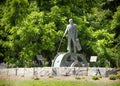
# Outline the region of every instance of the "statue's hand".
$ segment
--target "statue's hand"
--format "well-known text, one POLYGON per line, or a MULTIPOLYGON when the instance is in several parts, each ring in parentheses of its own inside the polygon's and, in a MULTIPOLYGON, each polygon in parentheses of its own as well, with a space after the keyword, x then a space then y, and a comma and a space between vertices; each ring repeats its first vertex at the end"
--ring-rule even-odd
POLYGON ((65 39, 65 36, 63 36, 63 39, 65 39))
POLYGON ((77 41, 79 41, 78 37, 76 40, 77 41))

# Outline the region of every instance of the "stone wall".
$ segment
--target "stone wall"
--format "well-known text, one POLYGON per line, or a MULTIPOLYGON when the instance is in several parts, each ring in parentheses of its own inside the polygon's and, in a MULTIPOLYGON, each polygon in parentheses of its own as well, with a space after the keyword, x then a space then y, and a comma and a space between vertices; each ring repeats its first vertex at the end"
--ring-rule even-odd
POLYGON ((73 75, 88 76, 99 75, 104 76, 104 77, 114 73, 116 73, 116 69, 110 68, 92 68, 88 67, 90 68, 84 67, 35 67, 31 68, 6 68, 0 69, 0 75, 4 75, 17 76, 66 76, 73 75))

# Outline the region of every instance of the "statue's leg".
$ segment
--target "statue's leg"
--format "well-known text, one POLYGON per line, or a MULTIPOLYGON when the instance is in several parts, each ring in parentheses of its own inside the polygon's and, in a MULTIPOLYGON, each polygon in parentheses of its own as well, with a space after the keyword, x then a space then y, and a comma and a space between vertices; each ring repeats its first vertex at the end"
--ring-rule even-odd
POLYGON ((68 38, 68 47, 67 48, 68 52, 69 52, 73 51, 71 49, 71 38, 68 38))
POLYGON ((76 53, 76 42, 75 41, 73 42, 74 48, 74 53, 76 53))
POLYGON ((73 37, 72 42, 73 40, 73 45, 74 53, 78 52, 76 50, 76 41, 73 37))

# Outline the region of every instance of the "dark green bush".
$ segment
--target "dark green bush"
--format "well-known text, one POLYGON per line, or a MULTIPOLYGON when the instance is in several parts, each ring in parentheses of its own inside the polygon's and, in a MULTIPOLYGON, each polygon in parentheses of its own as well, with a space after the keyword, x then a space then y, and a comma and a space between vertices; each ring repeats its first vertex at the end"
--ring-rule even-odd
POLYGON ((97 76, 92 76, 92 79, 95 80, 99 80, 100 76, 95 75, 97 76))
POLYGON ((117 78, 120 79, 120 72, 117 73, 117 78))
POLYGON ((37 77, 33 77, 34 80, 39 80, 39 78, 37 77))
POLYGON ((49 78, 53 78, 53 76, 48 76, 49 78))
POLYGON ((112 80, 116 80, 117 79, 117 75, 109 75, 109 79, 112 80))
POLYGON ((75 77, 76 80, 80 80, 81 78, 78 76, 75 77))

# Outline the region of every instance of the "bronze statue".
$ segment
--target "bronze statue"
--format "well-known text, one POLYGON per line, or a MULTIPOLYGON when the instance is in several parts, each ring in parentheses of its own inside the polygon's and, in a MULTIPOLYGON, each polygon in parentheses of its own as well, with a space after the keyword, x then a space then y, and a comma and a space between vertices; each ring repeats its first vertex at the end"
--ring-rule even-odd
POLYGON ((69 25, 67 25, 67 27, 63 36, 64 38, 66 34, 68 31, 68 44, 67 48, 68 52, 72 52, 72 48, 73 49, 75 54, 76 52, 82 50, 80 45, 77 32, 77 28, 76 24, 74 24, 72 19, 69 19, 69 25), (73 45, 72 46, 72 44, 73 44, 73 45))

